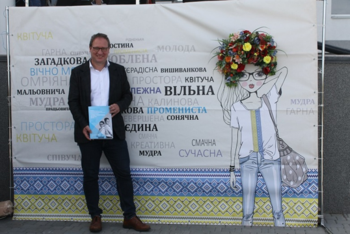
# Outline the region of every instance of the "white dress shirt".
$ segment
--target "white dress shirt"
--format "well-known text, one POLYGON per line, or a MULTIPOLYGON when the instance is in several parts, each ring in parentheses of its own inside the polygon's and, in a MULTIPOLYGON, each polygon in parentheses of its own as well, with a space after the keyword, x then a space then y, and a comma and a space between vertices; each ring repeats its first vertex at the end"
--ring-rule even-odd
POLYGON ((109 71, 108 69, 109 63, 107 60, 106 66, 100 71, 95 69, 90 62, 91 86, 91 105, 94 106, 109 106, 109 88, 110 84, 109 75, 109 71))

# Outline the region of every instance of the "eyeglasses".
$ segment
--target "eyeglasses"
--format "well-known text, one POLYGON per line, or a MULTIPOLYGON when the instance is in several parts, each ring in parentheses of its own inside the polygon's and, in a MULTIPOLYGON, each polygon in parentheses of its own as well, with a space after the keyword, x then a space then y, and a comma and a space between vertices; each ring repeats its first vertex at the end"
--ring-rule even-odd
POLYGON ((108 51, 107 50, 110 48, 108 47, 92 47, 92 50, 95 52, 99 52, 100 50, 104 53, 108 51))
POLYGON ((257 72, 247 73, 249 72, 244 72, 242 78, 241 76, 240 81, 247 81, 251 75, 255 80, 262 80, 266 79, 267 76, 261 71, 255 71, 257 72))

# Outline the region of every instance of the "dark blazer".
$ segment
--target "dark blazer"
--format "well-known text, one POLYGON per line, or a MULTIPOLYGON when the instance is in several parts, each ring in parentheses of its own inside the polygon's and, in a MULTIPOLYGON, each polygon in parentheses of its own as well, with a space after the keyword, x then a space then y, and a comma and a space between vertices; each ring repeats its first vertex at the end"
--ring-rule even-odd
MULTIPOLYGON (((68 100, 69 107, 75 121, 74 140, 78 143, 88 142, 81 130, 89 124, 88 113, 88 107, 91 106, 91 80, 89 62, 87 62, 73 69, 71 73, 68 100)), ((112 118, 113 131, 114 137, 121 139, 125 139, 125 133, 124 122, 121 114, 130 104, 132 100, 132 95, 124 67, 110 61, 109 70, 110 81, 109 96, 109 105, 114 103, 118 104, 120 108, 120 112, 112 118)))

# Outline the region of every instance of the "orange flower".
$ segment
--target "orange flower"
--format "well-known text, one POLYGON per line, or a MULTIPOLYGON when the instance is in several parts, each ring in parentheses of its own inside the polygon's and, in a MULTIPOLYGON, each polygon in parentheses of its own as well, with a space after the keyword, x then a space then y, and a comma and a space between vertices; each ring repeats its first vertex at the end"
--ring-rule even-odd
POLYGON ((234 59, 236 63, 240 64, 242 61, 242 60, 239 55, 235 55, 235 58, 234 59))

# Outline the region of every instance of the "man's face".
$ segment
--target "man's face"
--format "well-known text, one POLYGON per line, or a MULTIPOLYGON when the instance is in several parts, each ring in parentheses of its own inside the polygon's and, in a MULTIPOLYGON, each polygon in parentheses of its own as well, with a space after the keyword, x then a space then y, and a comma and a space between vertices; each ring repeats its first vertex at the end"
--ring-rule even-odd
POLYGON ((91 61, 93 65, 105 65, 106 63, 109 52, 108 42, 106 39, 98 37, 92 42, 92 46, 90 48, 91 57, 91 61))

